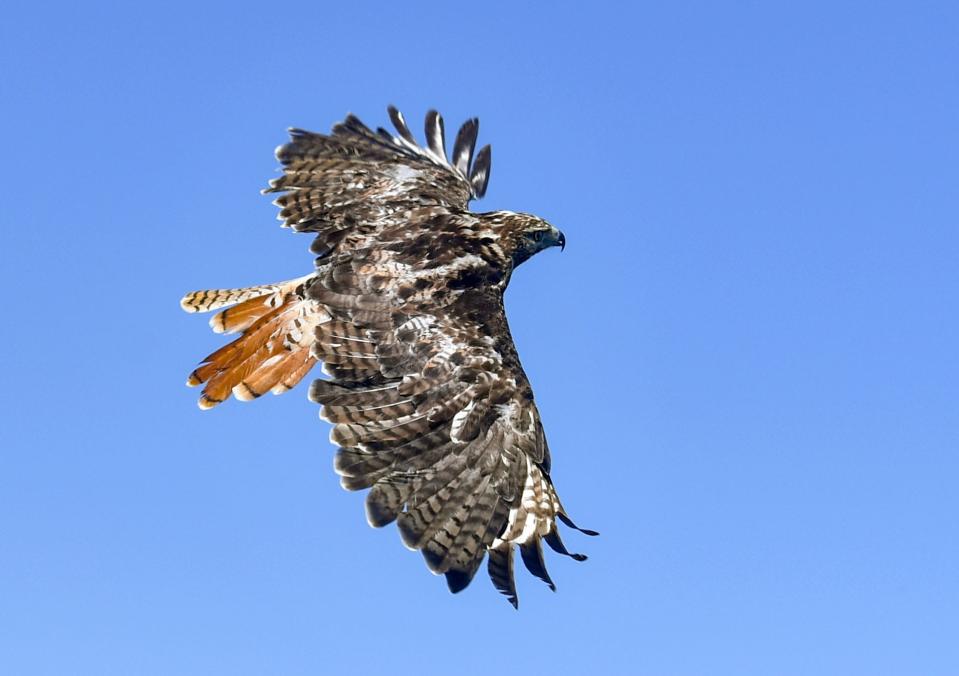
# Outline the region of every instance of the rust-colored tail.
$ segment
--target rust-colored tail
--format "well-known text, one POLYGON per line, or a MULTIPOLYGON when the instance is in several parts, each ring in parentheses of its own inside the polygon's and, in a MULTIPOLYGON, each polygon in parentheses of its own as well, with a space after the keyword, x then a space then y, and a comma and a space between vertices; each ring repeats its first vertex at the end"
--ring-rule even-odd
POLYGON ((329 318, 322 306, 308 298, 306 291, 314 275, 307 276, 283 283, 237 289, 207 290, 190 293, 181 300, 181 306, 188 312, 204 312, 226 307, 211 318, 210 325, 216 333, 241 333, 240 337, 206 357, 187 379, 187 386, 205 385, 198 402, 201 409, 209 409, 224 401, 232 394, 239 400, 251 400, 269 391, 280 394, 294 387, 317 362, 310 352, 316 326, 329 318))

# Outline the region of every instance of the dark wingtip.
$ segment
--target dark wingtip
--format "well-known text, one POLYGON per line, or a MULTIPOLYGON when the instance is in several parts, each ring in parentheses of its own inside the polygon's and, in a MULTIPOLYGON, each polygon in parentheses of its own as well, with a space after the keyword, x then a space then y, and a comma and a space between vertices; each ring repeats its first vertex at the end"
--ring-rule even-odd
POLYGON ((528 571, 548 585, 552 591, 556 592, 556 585, 551 579, 546 568, 540 538, 536 538, 530 542, 521 544, 520 549, 522 559, 528 571))
POLYGON ((359 117, 352 113, 349 113, 341 123, 334 125, 333 130, 334 134, 345 132, 349 132, 361 135, 371 133, 368 127, 361 121, 359 117))
POLYGON ((480 150, 472 167, 470 174, 470 182, 477 198, 482 198, 485 194, 487 190, 490 175, 491 163, 491 145, 486 145, 480 150))
POLYGON ((589 536, 598 536, 600 532, 593 530, 581 528, 574 523, 566 514, 561 512, 556 515, 562 522, 569 527, 589 536))
POLYGON ((558 553, 572 558, 577 561, 585 561, 588 557, 585 555, 577 553, 571 553, 565 546, 559 534, 558 530, 554 527, 550 532, 545 535, 544 539, 551 549, 558 553))
POLYGON ((503 549, 490 549, 488 553, 488 573, 496 589, 507 598, 514 608, 518 610, 518 599, 513 572, 513 547, 507 544, 503 549))
POLYGON ((425 123, 425 132, 428 146, 434 155, 446 162, 449 162, 446 156, 445 139, 445 128, 443 118, 436 109, 432 109, 427 112, 425 123))
POLYGON ((373 528, 379 528, 395 521, 401 515, 403 496, 402 491, 395 488, 391 488, 377 484, 366 494, 365 509, 368 522, 373 528))
POLYGON ((455 594, 460 592, 466 588, 471 583, 473 576, 466 571, 458 570, 450 570, 445 573, 447 584, 450 591, 455 594))
POLYGON ((391 104, 387 108, 388 113, 392 123, 397 131, 403 139, 412 144, 417 146, 415 139, 410 131, 402 114, 396 107, 391 104))
POLYGON ((452 165, 463 175, 467 176, 469 175, 476 141, 478 133, 478 128, 479 122, 477 118, 472 118, 463 124, 460 129, 454 142, 453 159, 452 165))
POLYGON ((366 509, 367 522, 374 528, 381 528, 393 522, 396 518, 396 514, 384 508, 380 505, 367 501, 365 505, 366 509))
MULTIPOLYGON (((420 539, 421 533, 417 531, 411 522, 411 517, 405 512, 399 515, 396 522, 402 540, 405 546, 414 549, 418 549, 420 545, 420 539)), ((429 566, 429 559, 427 556, 427 563, 429 566)))

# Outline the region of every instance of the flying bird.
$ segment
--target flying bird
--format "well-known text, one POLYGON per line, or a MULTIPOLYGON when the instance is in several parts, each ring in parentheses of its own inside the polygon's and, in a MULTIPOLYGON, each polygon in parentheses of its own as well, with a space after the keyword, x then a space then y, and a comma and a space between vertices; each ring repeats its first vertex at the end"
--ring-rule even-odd
POLYGON ((518 608, 514 574, 514 547, 528 570, 556 590, 544 563, 542 540, 557 552, 581 561, 587 557, 567 551, 559 535, 557 520, 590 536, 596 532, 578 528, 566 514, 550 478, 550 454, 540 416, 508 328, 503 297, 514 269, 538 252, 566 244, 563 233, 537 216, 506 211, 472 213, 467 204, 486 193, 492 156, 488 144, 474 155, 479 120, 469 119, 457 133, 451 158, 447 156, 443 118, 433 110, 426 115, 426 145, 419 146, 400 112, 391 106, 387 109, 397 134, 370 129, 351 114, 327 135, 291 128, 290 141, 275 150, 283 172, 263 193, 281 193, 275 201, 283 227, 315 235, 310 250, 316 256, 313 272, 289 281, 245 288, 197 291, 184 296, 180 305, 188 312, 213 311, 212 330, 240 337, 206 357, 190 375, 187 385, 203 387, 198 405, 207 410, 232 396, 243 401, 291 390, 318 362, 327 377, 313 380, 308 397, 321 406, 320 416, 333 425, 329 440, 336 446, 335 468, 346 490, 368 489, 365 515, 374 528, 396 522, 404 544, 422 552, 430 571, 443 575, 454 594, 468 586, 486 556, 493 585, 518 608))

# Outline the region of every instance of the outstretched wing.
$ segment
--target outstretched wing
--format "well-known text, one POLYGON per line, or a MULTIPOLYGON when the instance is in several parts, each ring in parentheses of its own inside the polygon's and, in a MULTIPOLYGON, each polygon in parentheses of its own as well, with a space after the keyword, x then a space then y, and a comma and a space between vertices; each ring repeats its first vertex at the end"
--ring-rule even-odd
POLYGON ((352 251, 335 254, 322 264, 308 294, 330 311, 332 321, 319 327, 313 353, 332 379, 314 381, 309 395, 323 406, 321 415, 334 425, 330 440, 340 447, 335 466, 347 490, 370 489, 366 502, 368 521, 376 528, 396 521, 406 546, 421 550, 432 572, 445 574, 452 592, 468 586, 488 550, 491 579, 515 606, 517 600, 512 571, 513 545, 519 545, 524 564, 552 587, 543 560, 541 539, 566 554, 556 529, 556 518, 566 519, 549 477, 549 455, 544 432, 528 380, 521 367, 507 326, 501 289, 494 284, 501 273, 492 252, 456 247, 456 242, 480 241, 480 221, 467 215, 436 214, 427 208, 399 225, 387 227, 352 251))
POLYGON ((427 144, 424 148, 417 144, 401 113, 391 106, 388 111, 399 136, 393 136, 381 128, 374 133, 352 114, 335 126, 331 134, 324 135, 297 129, 290 130, 291 141, 277 149, 276 154, 283 166, 284 175, 272 181, 266 192, 286 192, 274 202, 281 209, 278 219, 296 231, 318 233, 311 249, 318 255, 326 255, 346 237, 372 234, 387 220, 406 209, 429 206, 465 211, 469 200, 484 196, 488 184, 491 155, 490 145, 484 146, 473 159, 479 124, 475 118, 462 125, 455 141, 452 160, 447 159, 443 118, 435 111, 428 113, 425 127, 427 144))

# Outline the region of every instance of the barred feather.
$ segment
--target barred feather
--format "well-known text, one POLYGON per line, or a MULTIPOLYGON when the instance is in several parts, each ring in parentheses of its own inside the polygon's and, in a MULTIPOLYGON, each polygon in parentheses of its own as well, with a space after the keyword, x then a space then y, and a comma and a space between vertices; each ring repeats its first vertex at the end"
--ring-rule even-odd
POLYGON ((462 125, 458 133, 454 144, 453 157, 453 164, 459 173, 465 176, 470 174, 470 167, 478 134, 479 123, 478 119, 473 118, 462 125))
POLYGON ((513 547, 508 545, 494 547, 489 550, 488 571, 494 585, 498 591, 504 595, 514 608, 518 608, 518 599, 515 585, 513 561, 513 547))
POLYGON ((252 324, 275 308, 270 301, 276 298, 277 294, 270 293, 262 296, 256 296, 224 310, 212 316, 209 323, 214 333, 236 333, 249 328, 252 324))
POLYGON ((491 147, 487 144, 479 152, 475 163, 470 173, 470 181, 474 195, 478 198, 485 196, 489 180, 491 161, 491 147))
POLYGON ((445 163, 447 163, 445 143, 445 134, 444 123, 441 115, 435 109, 428 112, 426 119, 426 136, 429 148, 433 155, 445 163))
POLYGON ((232 394, 241 400, 250 400, 272 390, 279 394, 292 388, 302 379, 316 361, 310 354, 315 327, 330 318, 321 307, 304 298, 306 290, 314 275, 309 275, 284 283, 239 289, 194 292, 183 299, 181 305, 191 307, 191 311, 210 310, 237 303, 214 316, 210 323, 215 332, 242 333, 237 339, 207 356, 188 378, 188 386, 205 385, 199 400, 200 408, 207 409, 222 403, 232 394))
POLYGON ((276 285, 264 285, 244 288, 206 290, 197 291, 186 294, 179 303, 186 312, 204 312, 239 303, 248 299, 275 293, 280 288, 276 285))
POLYGON ((585 559, 566 550, 557 529, 557 519, 576 529, 564 512, 549 477, 550 457, 532 392, 510 338, 502 296, 514 268, 539 251, 566 242, 559 231, 535 216, 505 212, 472 214, 467 203, 486 194, 492 154, 487 144, 474 155, 480 123, 474 117, 460 127, 448 158, 443 118, 433 109, 426 114, 424 145, 417 143, 402 114, 392 106, 387 110, 397 135, 369 128, 351 114, 327 135, 291 128, 289 142, 275 150, 283 171, 263 192, 275 194, 282 226, 313 234, 314 273, 287 283, 191 293, 180 302, 187 312, 220 310, 209 322, 215 332, 240 335, 232 342, 209 355, 191 375, 187 384, 204 385, 200 406, 208 409, 232 395, 243 401, 293 388, 318 361, 329 378, 314 380, 308 393, 332 428, 329 439, 338 447, 333 465, 347 490, 369 489, 365 502, 368 522, 378 528, 395 521, 406 546, 420 550, 429 569, 445 575, 449 589, 457 593, 469 585, 487 555, 490 579, 514 606, 519 606, 513 572, 516 546, 527 569, 555 590, 543 555, 542 540, 558 553, 585 559))

